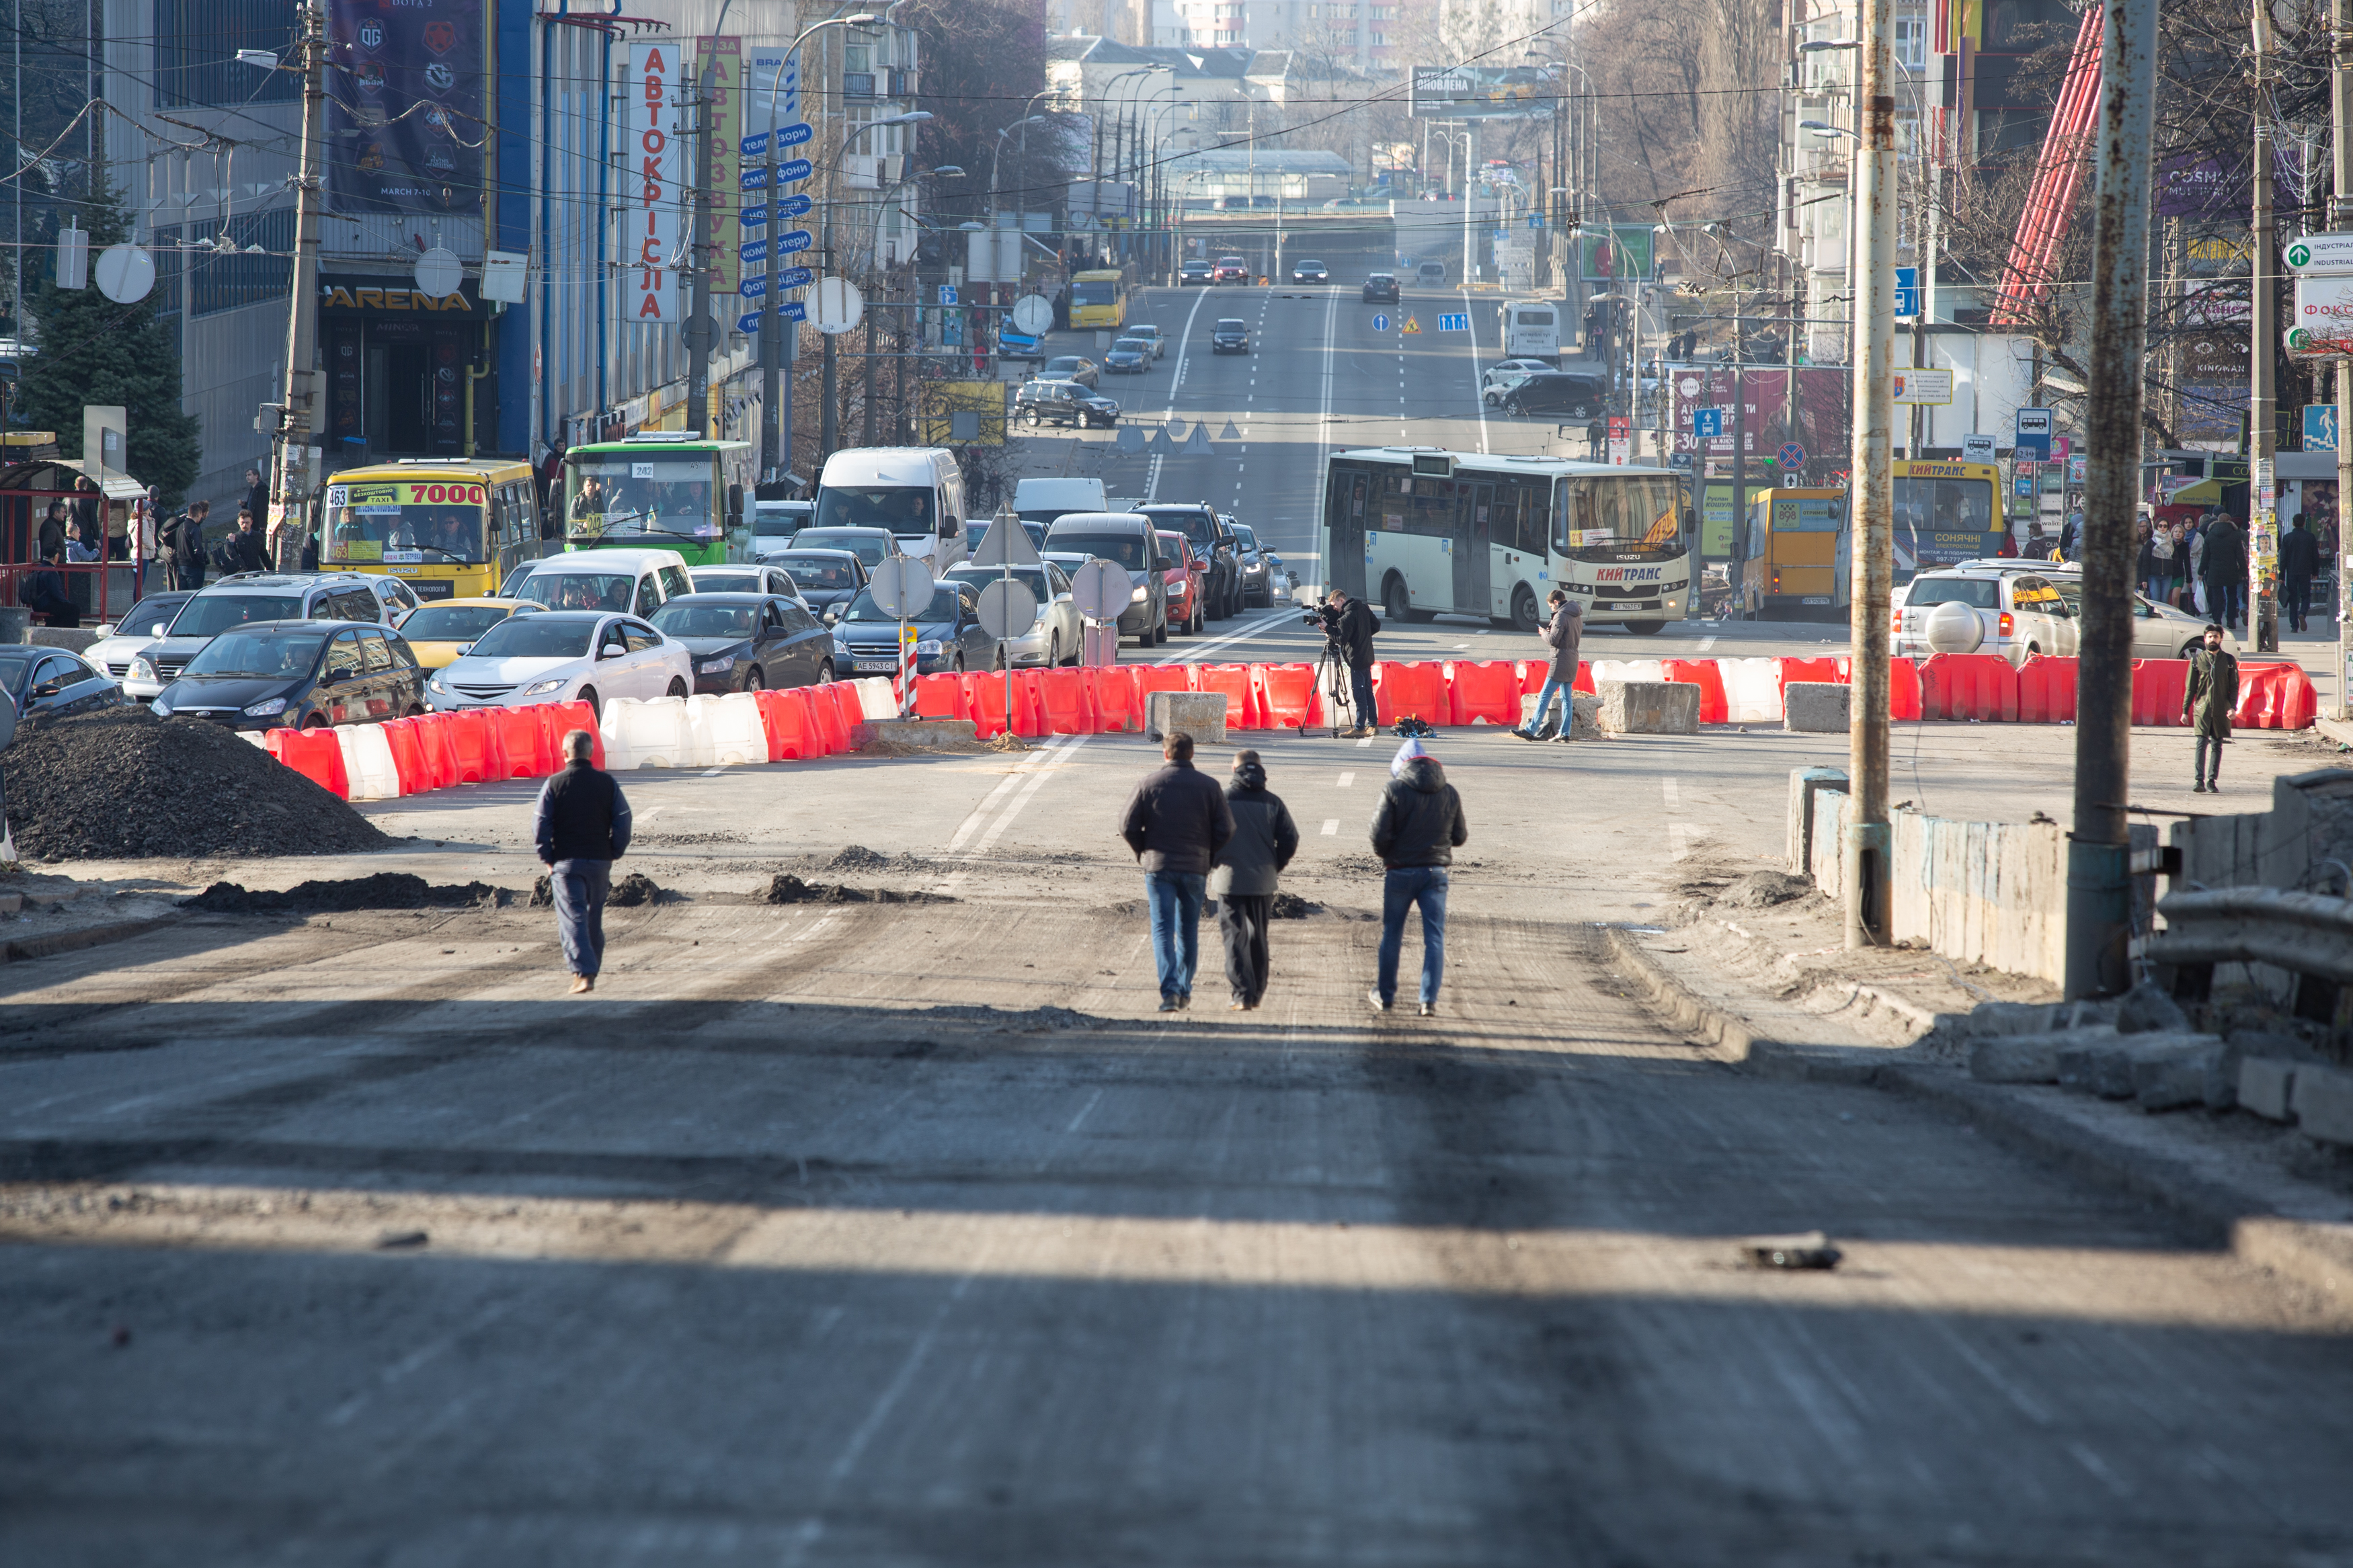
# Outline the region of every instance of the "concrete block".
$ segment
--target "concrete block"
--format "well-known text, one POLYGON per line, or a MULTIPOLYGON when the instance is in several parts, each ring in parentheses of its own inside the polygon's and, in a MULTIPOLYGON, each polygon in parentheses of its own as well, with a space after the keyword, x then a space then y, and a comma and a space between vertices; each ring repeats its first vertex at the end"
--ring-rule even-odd
POLYGON ((1146 730, 1152 739, 1159 740, 1176 731, 1189 734, 1197 745, 1226 743, 1228 695, 1221 692, 1163 691, 1147 692, 1146 730))
POLYGON ((2353 1143, 2353 1071, 2327 1067, 2301 1066, 2295 1069, 2293 1089, 2293 1105, 2299 1130, 2316 1139, 2340 1143, 2353 1143))
MULTIPOLYGON (((1599 698, 1583 693, 1572 693, 1569 697, 1573 718, 1569 733, 1553 738, 1571 742, 1602 739, 1599 723, 1599 698)), ((1538 722, 1535 708, 1537 694, 1526 693, 1522 695, 1520 729, 1525 731, 1534 728, 1538 722)))
POLYGON ((2091 1030, 2010 1035, 1997 1034, 1980 1037, 1972 1043, 1968 1058, 1971 1076, 1980 1081, 2001 1083, 2052 1083, 2059 1081, 2059 1058, 2063 1047, 2090 1046, 2096 1040, 2113 1042, 2116 1032, 2104 1026, 2091 1030))
POLYGON ((1824 788, 1844 791, 1848 786, 1848 776, 1842 770, 1821 768, 1791 770, 1787 820, 1787 851, 1788 870, 1800 875, 1810 875, 1814 826, 1814 796, 1824 788))
POLYGON ((2304 1068, 2304 1064, 2278 1058, 2248 1056, 2241 1060, 2237 1087, 2237 1102, 2240 1107, 2275 1121, 2291 1121, 2293 1090, 2297 1073, 2304 1068))
MULTIPOLYGON (((2135 1098, 2145 1110, 2156 1111, 2200 1106, 2216 1110, 2226 1109, 2235 1101, 2235 1082, 2225 1069, 2226 1047, 2218 1037, 2201 1042, 2153 1048, 2144 1044, 2128 1047, 2135 1098)), ((2148 1037, 2125 1037, 2128 1040, 2144 1040, 2148 1037)))
POLYGON ((2119 1002, 2116 1013, 2116 1030, 2125 1035, 2187 1031, 2190 1026, 2190 1019, 2176 1001, 2161 988, 2147 980, 2137 984, 2119 1002))
POLYGON ((95 626, 74 628, 41 626, 30 626, 25 640, 31 645, 57 647, 79 653, 85 651, 100 640, 95 626))
POLYGON ((1700 689, 1695 684, 1657 681, 1599 681, 1599 723, 1603 734, 1697 734, 1700 689))
POLYGON ((853 747, 858 750, 878 743, 916 750, 968 748, 977 743, 975 721, 941 719, 907 720, 894 719, 868 719, 852 727, 853 747))
POLYGON ((1841 683, 1815 682, 1789 682, 1783 689, 1785 731, 1824 733, 1846 733, 1850 727, 1851 686, 1841 683))
POLYGON ((2024 1035, 2064 1031, 2079 1031, 2113 1024, 2116 1010, 2113 1003, 2084 1002, 2052 1004, 2031 1004, 1996 1001, 1981 1004, 1964 1017, 1962 1033, 1969 1037, 1995 1035, 2024 1035))

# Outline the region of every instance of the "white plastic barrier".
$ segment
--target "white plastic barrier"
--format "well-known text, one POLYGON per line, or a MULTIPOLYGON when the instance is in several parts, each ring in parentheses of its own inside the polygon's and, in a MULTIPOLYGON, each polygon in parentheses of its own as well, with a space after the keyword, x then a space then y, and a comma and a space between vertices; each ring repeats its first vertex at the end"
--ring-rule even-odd
POLYGON ((892 679, 886 677, 866 677, 856 679, 852 683, 858 693, 863 717, 868 720, 894 719, 899 715, 899 702, 892 679))
POLYGON ((1590 661, 1590 674, 1598 690, 1599 683, 1604 680, 1657 683, 1665 680, 1662 661, 1654 658, 1633 659, 1598 659, 1590 661))
POLYGON ((616 699, 606 701, 600 726, 605 744, 607 771, 626 771, 652 767, 711 766, 707 740, 699 751, 688 709, 689 699, 668 697, 650 700, 616 699))
POLYGON ((756 764, 767 762, 766 736, 756 697, 747 691, 723 695, 702 695, 688 699, 687 707, 696 762, 691 765, 707 766, 756 764))
POLYGON ((396 798, 401 795, 397 770, 389 743, 379 724, 337 726, 335 730, 349 784, 349 799, 370 800, 396 798))
POLYGON ((1719 658, 1715 661, 1722 675, 1726 699, 1726 723, 1782 723, 1784 715, 1780 687, 1780 661, 1775 658, 1719 658))

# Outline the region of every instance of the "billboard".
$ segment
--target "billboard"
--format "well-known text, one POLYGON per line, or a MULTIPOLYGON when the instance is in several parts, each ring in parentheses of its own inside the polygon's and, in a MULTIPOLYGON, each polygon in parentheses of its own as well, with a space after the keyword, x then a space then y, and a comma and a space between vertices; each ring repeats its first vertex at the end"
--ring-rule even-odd
POLYGON ((706 37, 698 40, 699 54, 691 68, 698 80, 708 71, 712 82, 708 131, 712 140, 712 180, 710 229, 712 294, 737 292, 744 232, 736 218, 740 201, 737 171, 746 96, 743 84, 745 71, 741 37, 706 37))
POLYGON ((628 115, 624 167, 630 171, 622 187, 618 258, 623 268, 622 318, 625 323, 674 323, 683 319, 679 291, 686 145, 681 104, 687 80, 685 64, 675 43, 667 40, 630 44, 627 77, 628 115))
POLYGON ((488 32, 483 0, 412 0, 396 7, 362 0, 328 0, 328 210, 339 213, 438 214, 479 211, 484 179, 488 32))
POLYGON ((1410 117, 1454 120, 1551 116, 1559 90, 1541 68, 1533 67, 1412 67, 1409 87, 1410 117))

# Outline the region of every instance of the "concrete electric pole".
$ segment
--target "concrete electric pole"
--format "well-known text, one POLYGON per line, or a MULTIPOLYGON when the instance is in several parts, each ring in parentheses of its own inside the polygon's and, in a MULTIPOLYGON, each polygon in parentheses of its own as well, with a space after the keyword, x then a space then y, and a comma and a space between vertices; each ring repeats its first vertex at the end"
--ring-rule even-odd
POLYGON ((295 60, 286 68, 301 71, 303 81, 303 116, 296 181, 298 221, 282 394, 272 455, 272 489, 276 515, 269 523, 274 563, 281 570, 299 570, 307 530, 308 495, 313 480, 308 454, 318 422, 314 368, 322 191, 321 172, 325 99, 323 80, 325 56, 322 6, 315 0, 308 0, 299 7, 295 60))
MULTIPOLYGON (((2353 441, 2345 435, 2353 420, 2353 360, 2334 360, 2337 413, 2337 560, 2332 563, 2337 586, 2337 623, 2338 626, 2335 718, 2353 720, 2353 572, 2346 566, 2353 552, 2353 441)), ((2353 0, 2331 0, 2333 179, 2328 226, 2331 232, 2345 232, 2353 222, 2353 0)))
POLYGON ((2246 553, 2248 629, 2256 652, 2276 652, 2278 647, 2275 367, 2279 343, 2276 312, 2277 251, 2274 204, 2268 66, 2272 30, 2268 0, 2254 0, 2253 10, 2253 289, 2251 365, 2253 384, 2249 453, 2251 459, 2250 514, 2246 553))

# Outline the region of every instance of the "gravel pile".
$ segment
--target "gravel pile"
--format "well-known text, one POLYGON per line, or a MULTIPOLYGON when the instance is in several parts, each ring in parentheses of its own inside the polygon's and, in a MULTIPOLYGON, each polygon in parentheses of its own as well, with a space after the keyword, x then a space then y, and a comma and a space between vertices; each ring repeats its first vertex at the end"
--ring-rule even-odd
POLYGON ((790 873, 776 874, 762 897, 769 904, 828 903, 935 904, 957 901, 951 897, 923 891, 902 891, 892 889, 862 889, 838 884, 811 884, 790 873))
POLYGON ((381 909, 501 908, 511 895, 504 890, 479 881, 459 885, 432 885, 414 874, 385 872, 359 879, 305 881, 286 891, 251 891, 237 883, 216 882, 194 898, 182 900, 180 907, 206 912, 229 914, 329 913, 381 909))
POLYGON ((156 719, 146 708, 132 706, 27 725, 0 759, 6 784, 6 819, 20 855, 41 859, 336 854, 375 850, 393 842, 351 806, 223 727, 202 721, 156 719))
POLYGON ((927 873, 938 868, 934 861, 905 852, 893 857, 861 846, 850 845, 816 866, 816 869, 835 872, 862 872, 892 871, 906 873, 927 873))

